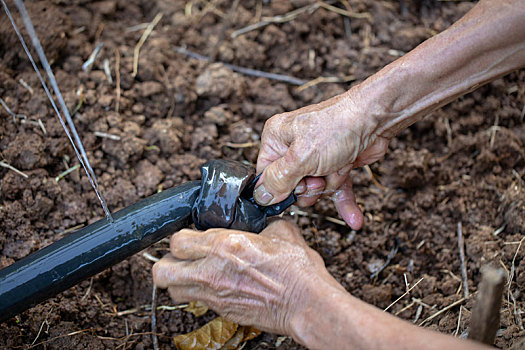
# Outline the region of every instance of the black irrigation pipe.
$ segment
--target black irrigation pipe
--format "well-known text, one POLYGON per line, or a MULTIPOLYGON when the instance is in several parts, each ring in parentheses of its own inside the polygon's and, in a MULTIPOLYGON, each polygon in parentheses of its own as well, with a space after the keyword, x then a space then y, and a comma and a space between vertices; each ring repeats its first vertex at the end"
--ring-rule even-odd
POLYGON ((255 182, 253 169, 237 162, 221 160, 208 162, 201 168, 202 180, 187 183, 151 196, 119 211, 112 215, 113 222, 106 218, 98 221, 16 262, 0 271, 0 323, 61 292, 142 250, 166 236, 194 222, 196 226, 201 229, 212 227, 226 227, 258 232, 264 228, 267 216, 276 215, 280 213, 295 201, 294 194, 282 203, 269 207, 259 207, 254 203, 252 195, 255 182))

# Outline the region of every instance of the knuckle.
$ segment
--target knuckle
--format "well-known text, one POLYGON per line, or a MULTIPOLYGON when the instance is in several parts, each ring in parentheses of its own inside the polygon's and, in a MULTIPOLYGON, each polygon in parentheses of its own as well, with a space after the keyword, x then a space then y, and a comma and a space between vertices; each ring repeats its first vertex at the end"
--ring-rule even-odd
POLYGON ((171 254, 175 257, 179 257, 180 253, 184 252, 184 241, 180 238, 176 237, 176 235, 173 235, 170 240, 170 250, 171 254))
POLYGON ((164 267, 162 262, 158 262, 153 265, 152 270, 153 280, 154 284, 158 286, 160 288, 166 288, 167 284, 166 280, 164 276, 165 274, 164 267))
POLYGON ((227 236, 226 242, 226 246, 229 252, 234 254, 238 253, 243 250, 243 243, 247 243, 244 235, 240 234, 231 234, 227 236))

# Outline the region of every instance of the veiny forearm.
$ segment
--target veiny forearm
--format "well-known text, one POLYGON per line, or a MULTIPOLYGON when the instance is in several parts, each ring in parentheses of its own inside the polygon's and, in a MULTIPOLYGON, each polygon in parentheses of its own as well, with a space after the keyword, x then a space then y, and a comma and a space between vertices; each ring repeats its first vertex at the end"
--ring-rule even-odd
POLYGON ((298 315, 292 321, 294 339, 311 349, 415 349, 488 349, 481 344, 462 340, 418 327, 384 312, 353 297, 339 288, 333 287, 327 287, 317 284, 309 296, 311 300, 310 307, 305 309, 298 315))
POLYGON ((392 63, 359 85, 359 94, 369 102, 369 111, 371 134, 379 135, 389 138, 394 136, 432 111, 492 80, 525 66, 525 0, 482 0, 473 9, 446 31, 426 41, 406 55, 392 63))

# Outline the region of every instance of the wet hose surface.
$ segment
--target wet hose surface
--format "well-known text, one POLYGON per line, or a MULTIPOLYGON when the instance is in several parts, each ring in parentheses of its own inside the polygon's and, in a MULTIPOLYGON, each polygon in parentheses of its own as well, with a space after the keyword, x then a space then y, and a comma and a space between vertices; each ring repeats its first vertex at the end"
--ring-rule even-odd
POLYGON ((295 201, 295 196, 291 195, 286 201, 270 207, 260 207, 254 201, 252 195, 256 180, 253 168, 237 162, 222 160, 213 160, 201 166, 202 180, 187 183, 167 190, 149 197, 113 214, 113 221, 102 219, 16 262, 0 271, 0 323, 92 276, 142 250, 170 234, 194 222, 198 229, 217 227, 229 228, 255 232, 260 232, 265 226, 267 216, 276 215, 280 213, 295 201))

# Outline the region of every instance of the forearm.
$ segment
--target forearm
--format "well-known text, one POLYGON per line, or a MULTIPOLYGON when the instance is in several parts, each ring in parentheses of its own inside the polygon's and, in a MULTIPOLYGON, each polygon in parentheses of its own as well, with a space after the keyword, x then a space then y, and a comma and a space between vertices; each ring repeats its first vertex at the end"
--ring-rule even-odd
MULTIPOLYGON (((358 97, 368 102, 369 133, 391 138, 432 111, 488 82, 519 68, 525 66, 525 0, 482 0, 469 13, 447 30, 428 40, 406 55, 387 66, 358 86, 358 97)), ((349 95, 355 93, 350 90, 349 95)))
POLYGON ((316 290, 311 292, 311 307, 305 310, 292 320, 294 339, 311 349, 448 349, 485 349, 483 345, 448 336, 412 325, 359 300, 338 288, 315 285, 316 290))

